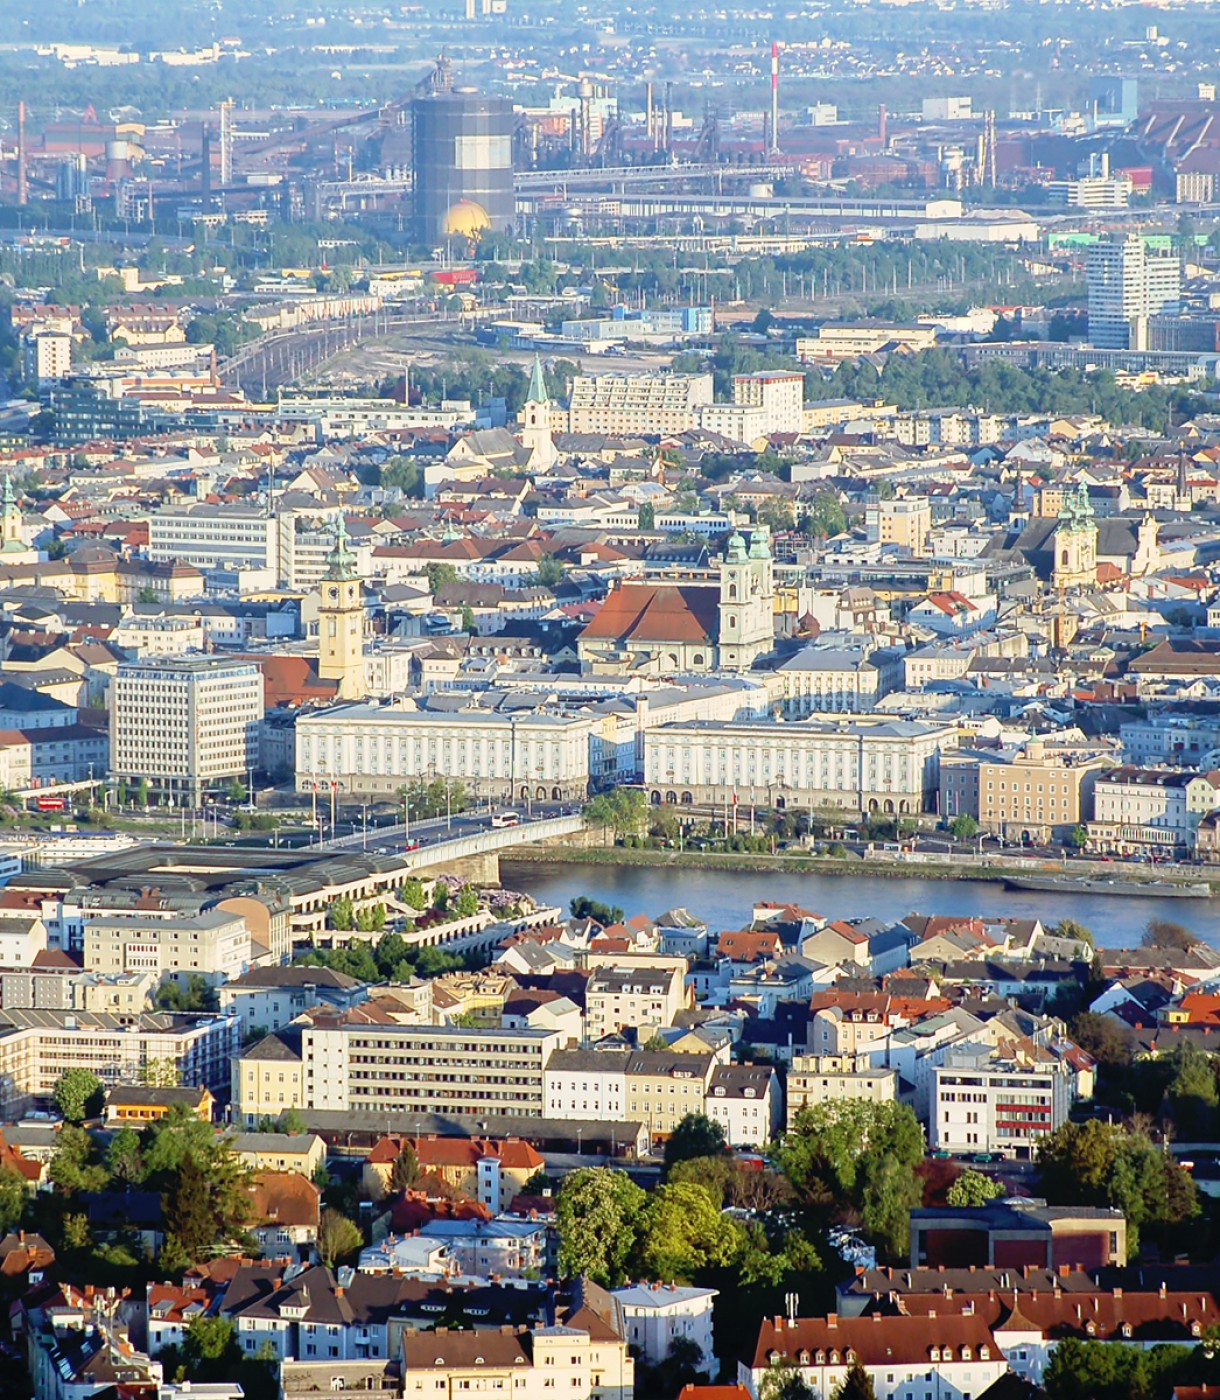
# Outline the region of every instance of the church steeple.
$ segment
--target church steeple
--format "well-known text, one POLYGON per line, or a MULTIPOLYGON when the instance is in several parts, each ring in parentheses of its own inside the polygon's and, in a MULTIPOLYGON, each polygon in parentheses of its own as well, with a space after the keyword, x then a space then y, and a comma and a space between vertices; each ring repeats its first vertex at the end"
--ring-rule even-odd
POLYGON ((526 398, 521 415, 521 445, 530 451, 527 467, 532 472, 547 470, 554 462, 557 456, 551 433, 551 407, 540 357, 536 353, 526 398))
POLYGON ((3 486, 0 492, 0 545, 22 545, 22 515, 15 498, 11 474, 4 474, 3 486))
POLYGON ((545 404, 549 402, 549 396, 546 389, 544 372, 539 355, 536 353, 531 373, 530 381, 525 403, 536 403, 545 404))
POLYGON ((364 609, 361 585, 342 510, 336 522, 335 542, 328 558, 328 566, 320 585, 321 601, 319 612, 319 658, 318 673, 321 678, 338 681, 339 699, 361 698, 365 693, 363 644, 364 626, 364 609))

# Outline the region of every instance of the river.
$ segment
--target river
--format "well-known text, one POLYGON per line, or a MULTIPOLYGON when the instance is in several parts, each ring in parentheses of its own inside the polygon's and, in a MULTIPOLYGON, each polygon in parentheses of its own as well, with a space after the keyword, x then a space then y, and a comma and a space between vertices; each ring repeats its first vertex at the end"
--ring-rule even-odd
POLYGON ((1220 900, 1150 898, 1031 893, 1006 889, 1001 883, 801 873, 690 870, 685 873, 672 867, 529 863, 501 861, 503 886, 524 891, 540 901, 567 909, 572 897, 582 894, 622 908, 627 916, 642 914, 653 917, 682 905, 716 932, 749 927, 753 903, 767 900, 794 903, 833 919, 866 916, 895 921, 911 913, 1039 918, 1046 926, 1068 916, 1090 927, 1100 947, 1136 947, 1149 918, 1167 918, 1186 926, 1207 943, 1220 947, 1220 900))

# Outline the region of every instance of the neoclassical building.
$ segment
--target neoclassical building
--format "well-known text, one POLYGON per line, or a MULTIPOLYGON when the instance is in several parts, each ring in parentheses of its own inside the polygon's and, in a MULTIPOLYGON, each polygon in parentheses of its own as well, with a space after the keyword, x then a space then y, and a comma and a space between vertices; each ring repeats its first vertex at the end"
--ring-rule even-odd
POLYGON ((704 722, 677 723, 648 730, 645 735, 645 782, 652 804, 727 805, 804 809, 834 808, 847 815, 874 812, 898 815, 936 810, 941 753, 956 748, 956 730, 953 724, 864 719, 847 722, 822 721, 704 722))

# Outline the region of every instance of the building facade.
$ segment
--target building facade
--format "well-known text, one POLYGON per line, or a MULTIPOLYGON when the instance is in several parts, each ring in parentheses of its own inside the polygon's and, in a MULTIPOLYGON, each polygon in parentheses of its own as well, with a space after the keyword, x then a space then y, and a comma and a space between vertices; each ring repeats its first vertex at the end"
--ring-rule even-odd
POLYGON ((119 665, 110 686, 111 750, 111 778, 129 783, 147 782, 151 790, 171 801, 199 805, 205 794, 236 778, 246 780, 259 761, 259 731, 264 713, 264 685, 261 670, 254 664, 202 657, 163 659, 119 665))
POLYGON ((774 809, 825 807, 856 813, 916 814, 936 807, 941 753, 956 746, 956 731, 952 725, 897 720, 880 722, 856 721, 840 724, 810 720, 797 723, 753 722, 681 723, 650 730, 645 733, 645 781, 651 802, 735 807, 739 824, 751 804, 774 809))

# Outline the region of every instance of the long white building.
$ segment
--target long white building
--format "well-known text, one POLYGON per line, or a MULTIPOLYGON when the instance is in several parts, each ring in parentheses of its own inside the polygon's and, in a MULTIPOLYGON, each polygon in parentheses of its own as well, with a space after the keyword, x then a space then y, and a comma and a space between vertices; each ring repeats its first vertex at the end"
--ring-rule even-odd
POLYGON ((154 561, 186 563, 203 570, 277 569, 277 518, 256 507, 228 504, 197 503, 165 506, 149 515, 148 557, 154 561))
POLYGON ((897 720, 857 722, 696 722, 651 729, 645 735, 645 781, 651 802, 706 805, 732 803, 783 808, 833 807, 849 812, 912 814, 933 809, 938 786, 940 754, 957 746, 954 725, 897 720))
POLYGON ((299 717, 296 726, 296 766, 298 791, 308 791, 316 780, 337 781, 345 793, 391 794, 407 783, 447 778, 463 784, 473 795, 505 799, 578 800, 588 794, 590 735, 595 719, 531 713, 518 715, 476 711, 438 713, 397 706, 354 704, 299 717))
POLYGON ((568 413, 569 430, 574 433, 641 433, 650 434, 689 431, 697 426, 700 407, 713 402, 713 379, 711 374, 667 374, 577 376, 573 381, 568 413))

